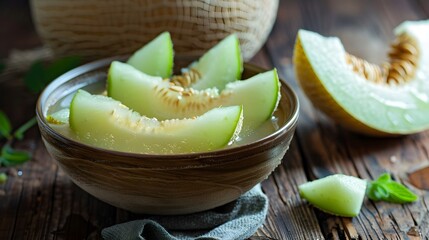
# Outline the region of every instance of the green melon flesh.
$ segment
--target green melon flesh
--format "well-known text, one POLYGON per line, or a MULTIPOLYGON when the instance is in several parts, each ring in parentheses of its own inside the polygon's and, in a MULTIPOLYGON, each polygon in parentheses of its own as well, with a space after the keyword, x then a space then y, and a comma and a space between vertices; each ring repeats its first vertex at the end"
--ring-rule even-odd
POLYGON ((295 50, 294 57, 296 72, 303 71, 298 76, 299 82, 309 97, 313 100, 314 104, 324 110, 327 114, 336 118, 336 113, 345 112, 347 116, 339 116, 337 120, 353 130, 359 131, 363 127, 347 126, 349 117, 355 120, 359 123, 381 133, 396 134, 407 134, 419 132, 429 128, 429 20, 424 21, 410 22, 403 23, 394 30, 396 35, 404 34, 415 40, 419 49, 419 58, 416 71, 413 78, 406 83, 392 86, 376 84, 368 81, 354 72, 346 62, 346 52, 338 37, 324 37, 311 31, 299 30, 297 44, 299 51, 295 50), (327 93, 328 97, 321 93, 320 89, 327 93), (318 79, 313 79, 312 74, 318 79))
POLYGON ((133 66, 143 72, 150 75, 164 77, 162 78, 167 78, 172 75, 173 67, 173 44, 169 32, 164 32, 138 50, 128 59, 127 63, 133 66))
POLYGON ((227 83, 240 79, 243 69, 243 63, 241 54, 239 41, 236 35, 230 35, 206 52, 198 61, 190 66, 201 74, 201 78, 190 86, 193 88, 199 90, 215 87, 220 90, 224 89, 227 83))
POLYGON ((220 108, 216 108, 202 115, 192 119, 173 120, 159 121, 154 118, 147 118, 131 110, 119 102, 108 97, 100 95, 92 95, 80 89, 73 98, 70 107, 70 128, 82 142, 91 145, 112 150, 137 153, 162 154, 167 154, 188 153, 209 151, 223 148, 236 138, 241 127, 242 121, 242 106, 235 106, 220 108))
POLYGON ((359 213, 365 196, 367 183, 366 181, 356 177, 339 174, 337 174, 302 184, 299 187, 300 196, 316 207, 328 213, 340 216, 351 217, 357 216, 359 213))
POLYGON ((277 73, 275 69, 254 76, 246 80, 233 82, 226 85, 225 89, 219 93, 217 89, 208 89, 199 91, 191 89, 181 89, 180 87, 172 86, 168 81, 146 75, 135 69, 131 66, 120 62, 113 62, 109 70, 108 77, 108 96, 120 101, 132 109, 143 115, 160 119, 184 118, 196 116, 200 115, 209 110, 216 107, 222 106, 243 105, 244 113, 243 132, 251 131, 270 118, 277 107, 280 97, 280 83, 277 73))
POLYGON ((68 108, 64 108, 66 109, 62 109, 47 116, 46 119, 49 122, 47 123, 56 124, 68 124, 69 120, 69 114, 70 112, 68 108))

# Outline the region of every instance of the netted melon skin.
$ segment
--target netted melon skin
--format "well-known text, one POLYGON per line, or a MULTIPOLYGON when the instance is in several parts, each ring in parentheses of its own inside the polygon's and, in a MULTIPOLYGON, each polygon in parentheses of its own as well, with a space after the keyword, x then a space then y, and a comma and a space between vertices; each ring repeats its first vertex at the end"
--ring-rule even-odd
POLYGON ((172 36, 176 56, 194 58, 201 55, 207 50, 229 34, 236 33, 240 41, 244 60, 248 60, 256 54, 266 40, 275 20, 279 2, 275 0, 248 1, 240 0, 217 0, 213 1, 195 0, 170 0, 164 1, 142 0, 135 1, 131 0, 118 1, 94 0, 79 1, 71 0, 31 0, 33 17, 38 32, 43 40, 53 51, 56 56, 67 55, 78 55, 90 59, 94 59, 116 55, 128 54, 134 51, 163 31, 169 31, 172 36))

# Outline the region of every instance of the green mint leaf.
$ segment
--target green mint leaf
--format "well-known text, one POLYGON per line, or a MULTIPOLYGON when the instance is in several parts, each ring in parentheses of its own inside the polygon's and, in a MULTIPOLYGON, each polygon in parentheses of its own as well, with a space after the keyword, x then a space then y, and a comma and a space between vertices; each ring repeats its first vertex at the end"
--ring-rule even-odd
POLYGON ((368 198, 374 201, 379 201, 385 199, 387 199, 389 195, 388 191, 382 186, 375 182, 369 182, 367 188, 367 193, 366 193, 368 198))
POLYGON ((18 140, 22 140, 24 136, 24 133, 29 129, 36 124, 36 117, 34 117, 25 123, 14 132, 14 137, 18 139, 18 140))
POLYGON ((3 137, 9 138, 11 137, 10 133, 12 129, 10 121, 6 114, 2 111, 0 109, 0 138, 3 137))
POLYGON ((33 63, 29 70, 25 75, 23 79, 25 84, 30 91, 34 93, 38 93, 39 92, 44 88, 46 80, 46 72, 44 67, 41 61, 36 61, 38 62, 33 63))
POLYGON ((386 173, 383 173, 382 176, 381 174, 377 180, 377 182, 389 182, 391 181, 391 177, 390 174, 386 173))
POLYGON ((0 173, 0 184, 2 184, 6 183, 8 177, 7 176, 5 173, 0 173))
POLYGON ((2 165, 7 166, 13 166, 21 164, 27 162, 30 158, 31 160, 31 155, 29 152, 25 151, 16 150, 10 147, 10 145, 6 144, 2 147, 0 158, 2 165))
POLYGON ((392 181, 385 185, 387 190, 390 194, 390 198, 391 202, 398 203, 404 203, 413 202, 417 200, 419 196, 416 195, 403 185, 397 182, 392 181))
POLYGON ((58 61, 55 61, 46 68, 45 81, 45 85, 49 84, 52 81, 61 75, 70 70, 74 68, 79 66, 81 62, 81 58, 76 56, 68 56, 70 57, 66 57, 56 60, 58 61))
POLYGON ((392 180, 390 174, 386 173, 383 174, 376 180, 368 183, 367 192, 367 197, 372 200, 377 201, 383 201, 402 204, 416 201, 419 197, 416 195, 403 185, 399 183, 392 180))

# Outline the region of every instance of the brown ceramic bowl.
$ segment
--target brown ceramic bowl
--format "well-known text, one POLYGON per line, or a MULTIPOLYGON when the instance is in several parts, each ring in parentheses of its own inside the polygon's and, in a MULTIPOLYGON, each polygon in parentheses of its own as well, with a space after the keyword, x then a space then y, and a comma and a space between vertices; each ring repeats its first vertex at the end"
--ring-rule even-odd
MULTIPOLYGON (((264 137, 243 145, 209 152, 173 155, 156 155, 127 153, 102 149, 84 144, 62 135, 53 129, 46 120, 48 108, 62 98, 83 87, 99 82, 105 81, 107 69, 111 61, 119 58, 111 58, 84 65, 66 73, 51 83, 44 91, 39 98, 36 111, 38 123, 42 137, 47 149, 58 164, 78 186, 97 198, 110 204, 136 213, 159 214, 186 214, 210 209, 232 201, 268 177, 273 170, 279 165, 290 144, 297 123, 299 106, 297 98, 292 89, 282 81, 281 92, 282 96, 278 113, 278 130, 264 137)), ((265 70, 246 63, 243 78, 246 78, 265 70)))

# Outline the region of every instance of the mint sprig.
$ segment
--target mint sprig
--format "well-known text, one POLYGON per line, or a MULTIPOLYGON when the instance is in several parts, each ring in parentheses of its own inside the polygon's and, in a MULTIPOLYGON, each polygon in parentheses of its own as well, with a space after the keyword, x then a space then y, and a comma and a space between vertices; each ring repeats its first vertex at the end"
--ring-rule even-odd
POLYGON ((32 117, 32 118, 22 125, 14 132, 13 137, 14 137, 19 140, 22 140, 24 136, 24 133, 29 129, 34 126, 37 122, 36 117, 32 117))
POLYGON ((0 139, 4 137, 5 138, 10 139, 11 137, 11 131, 12 129, 10 121, 6 114, 2 111, 0 109, 0 139))
MULTIPOLYGON (((1 147, 0 152, 0 167, 2 166, 6 167, 15 166, 26 162, 31 159, 31 153, 27 151, 23 150, 17 150, 11 147, 15 140, 22 140, 26 131, 36 124, 35 116, 21 126, 12 134, 12 126, 9 119, 5 113, 0 110, 0 139, 3 137, 7 139, 5 144, 1 147)), ((7 177, 6 173, 0 173, 0 184, 7 182, 7 177)))
POLYGON ((13 166, 21 164, 26 162, 31 158, 31 154, 29 152, 21 150, 16 150, 12 148, 9 144, 5 144, 2 148, 0 156, 0 163, 5 166, 13 166))
POLYGON ((29 152, 22 150, 16 150, 11 146, 15 140, 22 140, 26 131, 36 124, 36 121, 34 117, 25 123, 21 126, 12 134, 12 127, 8 117, 0 110, 0 137, 2 136, 7 139, 6 143, 1 147, 0 154, 0 166, 13 166, 24 163, 30 159, 31 159, 31 155, 29 152))
MULTIPOLYGON (((27 151, 14 149, 13 146, 14 141, 23 139, 25 132, 36 124, 36 120, 35 116, 18 128, 13 132, 12 124, 6 114, 0 110, 0 140, 5 138, 6 142, 1 146, 0 144, 0 167, 5 166, 3 167, 15 166, 26 162, 31 159, 31 154, 27 151)), ((80 65, 81 63, 81 57, 69 56, 54 61, 49 64, 39 61, 34 62, 30 68, 26 73, 23 79, 25 85, 32 93, 38 93, 49 83, 64 73, 80 65)), ((7 182, 7 173, 0 173, 0 184, 7 182)), ((5 68, 4 64, 0 61, 0 73, 5 68)))
POLYGON ((384 201, 394 203, 398 203, 400 204, 413 202, 418 200, 418 196, 415 194, 402 184, 392 180, 390 174, 384 173, 376 180, 369 182, 368 183, 366 196, 370 199, 374 201, 384 201))

